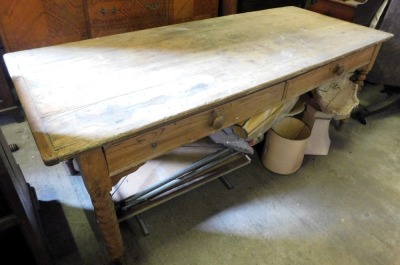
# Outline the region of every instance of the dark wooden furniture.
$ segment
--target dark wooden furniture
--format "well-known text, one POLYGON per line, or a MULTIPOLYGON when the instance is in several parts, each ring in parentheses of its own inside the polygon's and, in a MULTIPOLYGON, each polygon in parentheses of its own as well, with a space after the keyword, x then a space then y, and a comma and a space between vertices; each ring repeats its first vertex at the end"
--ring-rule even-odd
POLYGON ((13 263, 45 265, 54 264, 48 252, 48 247, 42 230, 41 223, 38 213, 38 202, 36 197, 34 188, 27 183, 19 167, 10 151, 2 131, 0 129, 0 140, 1 144, 0 149, 0 240, 0 257, 2 261, 11 259, 13 263))
POLYGON ((83 0, 58 0, 52 1, 36 0, 24 1, 12 0, 10 1, 4 1, 0 7, 0 32, 3 43, 7 52, 46 46, 51 45, 84 39, 89 37, 88 31, 86 27, 86 23, 83 0))
POLYGON ((181 1, 175 0, 165 0, 157 1, 139 0, 135 1, 127 0, 119 1, 87 1, 87 16, 89 35, 92 37, 97 37, 119 33, 161 26, 214 17, 218 15, 218 0, 208 0, 204 1, 198 0, 181 1))
POLYGON ((16 97, 12 92, 11 84, 10 79, 8 73, 4 64, 3 56, 5 52, 4 48, 0 40, 0 115, 4 116, 5 115, 13 117, 16 121, 21 122, 24 118, 22 109, 20 106, 16 97))
POLYGON ((351 22, 365 26, 369 27, 372 20, 381 6, 385 0, 376 0, 372 1, 360 0, 359 1, 355 0, 343 1, 345 0, 319 0, 314 4, 309 6, 308 9, 312 11, 316 12, 333 17, 351 22))
POLYGON ((37 0, 24 1, 16 0, 3 1, 0 7, 0 34, 7 52, 34 48, 70 42, 114 34, 184 22, 214 17, 218 15, 218 0, 163 0, 157 1, 149 0, 57 0, 53 1, 37 0))
POLYGON ((220 0, 219 9, 219 15, 221 16, 235 14, 237 13, 237 4, 238 0, 220 0))
POLYGON ((355 16, 356 10, 359 5, 363 4, 367 0, 358 0, 360 1, 352 0, 347 1, 339 0, 318 0, 315 4, 311 5, 308 9, 315 12, 347 21, 353 22, 355 16))
POLYGON ((306 0, 220 0, 220 8, 219 13, 221 16, 254 11, 272 8, 287 6, 291 6, 304 7, 306 3, 306 0))
POLYGON ((238 0, 238 5, 237 9, 238 13, 248 12, 260 10, 265 9, 280 7, 287 6, 291 6, 304 7, 305 3, 305 0, 238 0))

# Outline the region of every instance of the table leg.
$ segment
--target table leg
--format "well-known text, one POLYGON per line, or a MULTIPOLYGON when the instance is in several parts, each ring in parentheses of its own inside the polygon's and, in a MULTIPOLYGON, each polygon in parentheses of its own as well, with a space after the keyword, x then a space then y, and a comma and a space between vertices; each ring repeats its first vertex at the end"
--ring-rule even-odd
POLYGON ((358 84, 359 88, 359 92, 360 91, 369 72, 372 68, 379 53, 382 43, 375 45, 375 49, 373 54, 370 60, 369 64, 363 67, 356 72, 356 75, 354 79, 353 80, 354 83, 358 84))
POLYGON ((113 259, 118 262, 122 261, 123 253, 124 255, 124 247, 119 227, 119 224, 110 192, 112 188, 111 180, 109 176, 106 161, 102 149, 100 148, 82 154, 77 157, 77 161, 87 190, 91 198, 95 214, 96 215, 100 230, 105 241, 108 252, 113 259))

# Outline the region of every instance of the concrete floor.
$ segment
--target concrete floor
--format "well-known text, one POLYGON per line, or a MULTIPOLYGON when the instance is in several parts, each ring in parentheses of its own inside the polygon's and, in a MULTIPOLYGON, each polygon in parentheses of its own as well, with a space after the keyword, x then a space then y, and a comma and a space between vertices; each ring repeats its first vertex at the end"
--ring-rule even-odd
MULTIPOLYGON (((151 234, 147 236, 143 235, 135 219, 130 219, 120 224, 126 248, 125 264, 188 264, 192 265, 215 264, 223 265, 250 264, 325 264, 399 265, 400 261, 400 124, 399 108, 369 117, 365 126, 352 119, 346 120, 340 129, 330 128, 331 145, 328 156, 305 156, 302 167, 296 173, 286 176, 274 174, 263 167, 257 155, 252 156, 252 163, 228 175, 227 178, 235 187, 229 190, 216 180, 141 214, 151 234)), ((25 122, 4 124, 2 129, 9 143, 17 143, 21 149, 14 153, 27 181, 35 188, 44 210, 51 205, 59 205, 46 215, 43 221, 48 237, 50 249, 56 265, 73 264, 108 264, 109 258, 98 232, 90 201, 79 176, 70 176, 63 165, 47 167, 42 163, 28 126, 25 122)), ((383 97, 375 86, 366 86, 359 96, 362 104, 383 97)))

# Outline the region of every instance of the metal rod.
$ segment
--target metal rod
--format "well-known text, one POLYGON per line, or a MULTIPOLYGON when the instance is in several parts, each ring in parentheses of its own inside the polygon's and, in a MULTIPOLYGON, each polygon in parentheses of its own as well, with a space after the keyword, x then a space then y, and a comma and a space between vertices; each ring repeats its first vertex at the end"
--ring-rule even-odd
POLYGON ((154 190, 179 177, 208 163, 213 160, 214 160, 219 157, 225 155, 232 151, 229 149, 224 149, 219 151, 218 151, 204 158, 199 160, 185 168, 177 172, 171 176, 166 179, 155 184, 131 196, 127 197, 124 201, 124 203, 129 203, 127 202, 133 201, 154 190))
POLYGON ((224 184, 227 189, 233 189, 233 185, 223 176, 219 177, 219 180, 224 184))
POLYGON ((185 179, 189 179, 194 175, 204 171, 232 157, 238 153, 237 151, 233 151, 232 153, 217 160, 215 160, 185 175, 181 178, 177 178, 154 190, 138 198, 139 199, 148 199, 162 193, 163 192, 173 187, 178 185, 180 183, 185 181, 185 179))
POLYGON ((156 188, 139 197, 134 200, 130 199, 129 201, 124 201, 122 208, 123 211, 137 204, 159 195, 163 193, 168 190, 178 186, 183 183, 189 180, 195 175, 197 175, 209 169, 222 162, 231 158, 239 153, 238 151, 230 150, 230 154, 222 157, 217 160, 214 160, 203 166, 189 173, 171 180, 163 185, 156 188))
POLYGON ((138 213, 135 217, 135 218, 137 221, 142 231, 145 236, 149 235, 149 232, 143 220, 139 214, 138 213))
POLYGON ((161 204, 165 202, 183 194, 219 177, 227 174, 237 169, 249 164, 252 160, 246 155, 240 155, 242 156, 237 156, 228 162, 225 161, 224 165, 222 165, 210 170, 212 171, 202 175, 191 181, 186 182, 178 187, 156 197, 138 204, 131 207, 125 211, 119 211, 117 212, 119 222, 122 222, 161 204))

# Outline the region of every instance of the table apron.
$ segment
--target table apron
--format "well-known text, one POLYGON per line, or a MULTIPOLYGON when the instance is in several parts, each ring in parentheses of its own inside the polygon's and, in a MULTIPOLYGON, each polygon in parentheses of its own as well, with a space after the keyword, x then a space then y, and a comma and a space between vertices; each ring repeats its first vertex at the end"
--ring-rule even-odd
POLYGON ((116 175, 138 165, 180 146, 190 143, 207 136, 221 129, 240 122, 252 116, 269 108, 282 101, 286 82, 281 83, 265 88, 251 94, 245 95, 239 98, 213 108, 163 125, 122 141, 109 145, 103 147, 108 166, 110 176, 116 175), (214 116, 221 117, 218 121, 223 121, 219 128, 214 128, 211 124, 214 116))
POLYGON ((343 73, 345 74, 360 68, 366 65, 368 65, 373 58, 374 52, 377 46, 375 45, 362 50, 342 58, 330 63, 307 72, 303 74, 288 80, 287 85, 285 92, 284 99, 292 98, 303 94, 313 89, 318 87, 324 83, 338 76, 339 67, 343 67, 343 73))

